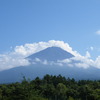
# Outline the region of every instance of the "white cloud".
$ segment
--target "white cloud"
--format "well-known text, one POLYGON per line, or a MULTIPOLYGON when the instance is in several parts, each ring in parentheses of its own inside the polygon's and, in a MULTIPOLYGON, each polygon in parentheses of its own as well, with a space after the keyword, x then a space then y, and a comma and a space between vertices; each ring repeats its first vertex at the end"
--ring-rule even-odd
POLYGON ((94 64, 94 66, 100 69, 100 56, 98 56, 95 61, 94 64))
POLYGON ((91 46, 87 48, 88 51, 92 51, 96 48, 92 46, 91 46))
POLYGON ((98 30, 97 29, 96 34, 100 35, 100 30, 98 30))
POLYGON ((87 51, 85 56, 86 58, 90 58, 91 56, 89 52, 87 51))
POLYGON ((90 49, 92 52, 94 49, 94 47, 91 46, 90 49))
MULTIPOLYGON (((78 55, 78 54, 77 52, 72 50, 72 49, 69 45, 69 44, 62 42, 64 41, 59 41, 51 40, 47 42, 43 42, 28 44, 28 43, 24 45, 18 46, 15 47, 13 51, 7 54, 3 54, 5 55, 1 54, 0 57, 0 70, 3 70, 19 66, 24 66, 30 64, 28 60, 27 59, 23 59, 26 57, 32 54, 40 51, 49 47, 56 46, 56 47, 60 47, 65 50, 66 50, 74 55, 78 55)), ((45 61, 42 63, 47 64, 47 62, 45 61)))
POLYGON ((89 52, 88 55, 86 52, 86 56, 76 56, 69 59, 66 59, 58 62, 65 64, 64 65, 66 64, 67 66, 70 65, 69 68, 71 66, 72 67, 76 67, 85 68, 85 69, 90 67, 94 65, 95 62, 91 59, 89 58, 90 56, 89 52))
POLYGON ((8 54, 4 55, 0 55, 0 70, 3 70, 11 68, 18 66, 25 66, 30 64, 28 60, 20 57, 16 57, 16 55, 14 58, 14 54, 12 57, 12 54, 8 54))
MULTIPOLYGON (((43 64, 48 65, 46 64, 55 65, 53 64, 61 66, 66 65, 70 67, 72 67, 77 66, 75 67, 89 68, 91 66, 98 68, 100 68, 100 57, 96 57, 98 58, 95 60, 93 60, 89 57, 91 57, 90 53, 87 51, 85 56, 80 55, 77 51, 73 51, 72 47, 70 47, 68 43, 64 43, 63 41, 59 41, 51 40, 47 42, 41 42, 29 44, 28 43, 24 45, 18 46, 15 47, 13 51, 7 54, 1 54, 0 57, 0 70, 3 70, 16 67, 19 66, 25 66, 30 64, 28 60, 24 58, 32 54, 40 51, 49 47, 56 46, 56 47, 60 47, 65 50, 69 52, 75 56, 75 57, 69 59, 61 60, 63 61, 51 62, 46 61, 48 60, 42 61, 40 59, 36 58, 34 62, 33 60, 33 64, 35 64, 39 62, 43 64)), ((91 47, 91 50, 93 50, 93 47, 91 47)))
POLYGON ((65 50, 76 56, 79 55, 77 51, 73 51, 71 47, 70 47, 68 43, 64 43, 63 41, 59 41, 51 40, 47 42, 42 42, 30 44, 20 45, 22 46, 16 46, 14 50, 14 52, 18 54, 26 57, 32 54, 40 51, 49 47, 56 46, 56 47, 60 47, 65 50))

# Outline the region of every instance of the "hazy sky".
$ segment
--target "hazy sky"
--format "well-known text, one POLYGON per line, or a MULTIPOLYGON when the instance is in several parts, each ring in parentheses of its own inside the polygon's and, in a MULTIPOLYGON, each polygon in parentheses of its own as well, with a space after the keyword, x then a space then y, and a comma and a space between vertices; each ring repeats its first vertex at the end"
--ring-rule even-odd
POLYGON ((84 55, 86 51, 89 51, 94 58, 100 55, 100 0, 0 0, 0 53, 2 53, 6 52, 10 50, 10 47, 14 47, 19 45, 23 45, 27 43, 32 43, 42 41, 56 40, 60 40, 65 42, 69 44, 73 49, 84 55))

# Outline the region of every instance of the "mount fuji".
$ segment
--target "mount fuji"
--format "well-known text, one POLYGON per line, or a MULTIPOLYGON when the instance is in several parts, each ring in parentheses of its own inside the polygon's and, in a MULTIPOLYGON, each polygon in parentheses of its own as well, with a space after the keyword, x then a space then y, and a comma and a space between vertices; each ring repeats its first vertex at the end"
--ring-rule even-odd
MULTIPOLYGON (((26 66, 20 66, 6 70, 2 71, 0 71, 0 83, 6 83, 17 82, 21 81, 23 76, 25 76, 27 78, 33 79, 38 76, 42 78, 45 74, 55 75, 59 75, 60 74, 66 77, 75 78, 77 80, 85 79, 96 80, 100 79, 100 69, 98 69, 94 67, 90 67, 86 69, 77 67, 70 67, 66 65, 59 65, 58 61, 66 59, 69 59, 74 57, 74 55, 58 47, 50 47, 41 51, 31 55, 25 58, 26 59, 30 62, 30 64, 26 66)), ((74 63, 73 61, 72 63, 74 63)))
POLYGON ((49 47, 46 49, 31 55, 28 57, 31 61, 32 60, 36 58, 38 58, 42 60, 53 61, 61 60, 66 59, 73 57, 75 56, 70 53, 58 47, 49 47))

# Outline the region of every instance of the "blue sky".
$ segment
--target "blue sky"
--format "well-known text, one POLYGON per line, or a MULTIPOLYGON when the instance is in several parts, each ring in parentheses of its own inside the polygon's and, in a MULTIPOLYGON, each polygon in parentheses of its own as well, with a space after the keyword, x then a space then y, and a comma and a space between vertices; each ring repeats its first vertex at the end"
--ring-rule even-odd
POLYGON ((23 45, 27 43, 32 43, 42 41, 56 40, 60 40, 65 42, 69 44, 73 49, 84 55, 87 50, 90 52, 93 57, 94 58, 100 55, 100 36, 97 32, 97 30, 99 34, 100 26, 100 0, 0 0, 0 53, 2 53, 6 52, 10 50, 10 47, 14 47, 19 45, 23 45), (94 48, 94 50, 90 50, 90 46, 94 48))

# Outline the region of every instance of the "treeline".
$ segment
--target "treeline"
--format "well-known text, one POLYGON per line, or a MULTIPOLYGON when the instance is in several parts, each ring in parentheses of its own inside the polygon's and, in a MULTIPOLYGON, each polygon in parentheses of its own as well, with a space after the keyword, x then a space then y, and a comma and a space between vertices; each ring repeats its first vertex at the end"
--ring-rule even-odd
POLYGON ((83 80, 75 81, 74 79, 66 78, 60 75, 56 76, 49 75, 45 75, 41 80, 38 76, 36 79, 30 81, 30 80, 23 77, 23 80, 20 84, 19 82, 8 84, 1 84, 0 87, 0 100, 100 100, 100 80, 96 81, 87 80, 83 80))

